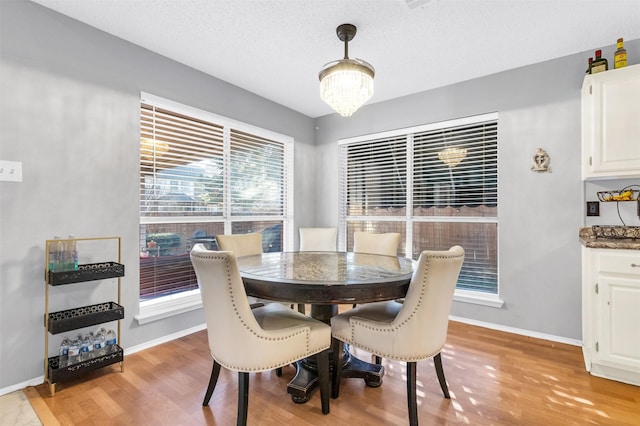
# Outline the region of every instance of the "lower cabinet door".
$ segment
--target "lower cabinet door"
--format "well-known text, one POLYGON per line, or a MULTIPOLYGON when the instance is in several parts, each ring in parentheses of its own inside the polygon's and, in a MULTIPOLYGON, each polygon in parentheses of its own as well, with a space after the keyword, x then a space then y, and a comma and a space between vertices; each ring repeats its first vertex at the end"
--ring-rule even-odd
POLYGON ((636 371, 640 371, 640 280, 628 278, 601 275, 599 280, 600 286, 600 309, 601 317, 598 354, 601 363, 617 367, 630 367, 636 371))

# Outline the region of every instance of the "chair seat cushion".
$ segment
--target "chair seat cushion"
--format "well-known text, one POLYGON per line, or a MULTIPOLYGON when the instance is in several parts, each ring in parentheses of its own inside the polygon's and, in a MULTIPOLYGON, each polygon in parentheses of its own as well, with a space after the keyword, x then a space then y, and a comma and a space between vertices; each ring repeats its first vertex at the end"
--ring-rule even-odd
POLYGON ((402 304, 392 301, 382 302, 364 304, 345 312, 332 317, 331 322, 333 337, 350 344, 353 344, 377 355, 388 357, 389 348, 392 347, 394 336, 394 328, 390 325, 396 317, 402 306, 402 304))
MULTIPOLYGON (((252 312, 260 327, 268 334, 275 332, 286 334, 290 334, 292 330, 299 329, 303 331, 307 338, 302 341, 298 339, 283 338, 280 345, 288 345, 289 349, 278 348, 279 353, 297 354, 300 359, 319 352, 330 347, 331 337, 331 329, 329 325, 309 317, 279 303, 270 303, 265 306, 253 309, 252 312)), ((282 366, 286 365, 290 362, 283 361, 282 366)))

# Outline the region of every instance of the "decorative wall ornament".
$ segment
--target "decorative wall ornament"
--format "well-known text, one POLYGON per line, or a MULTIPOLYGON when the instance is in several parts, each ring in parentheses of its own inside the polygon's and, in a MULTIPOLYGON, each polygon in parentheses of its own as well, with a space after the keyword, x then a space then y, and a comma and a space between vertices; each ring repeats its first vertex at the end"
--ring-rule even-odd
POLYGON ((549 166, 550 158, 546 151, 541 148, 537 148, 532 161, 533 163, 530 169, 535 172, 551 172, 551 168, 549 166))

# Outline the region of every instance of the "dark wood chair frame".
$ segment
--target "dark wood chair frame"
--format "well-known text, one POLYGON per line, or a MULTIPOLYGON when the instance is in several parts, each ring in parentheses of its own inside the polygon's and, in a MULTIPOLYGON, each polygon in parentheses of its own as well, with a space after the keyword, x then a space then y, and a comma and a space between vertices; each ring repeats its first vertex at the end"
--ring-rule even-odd
MULTIPOLYGON (((321 402, 323 414, 329 414, 329 401, 331 390, 329 367, 329 353, 331 349, 329 348, 315 355, 318 368, 318 378, 320 385, 321 402)), ((249 376, 249 372, 238 372, 238 399, 237 426, 245 426, 247 423, 248 412, 249 376)), ((216 386, 221 368, 220 364, 214 360, 211 374, 208 386, 203 401, 203 406, 208 406, 213 393, 216 386)), ((276 370, 278 376, 282 374, 282 368, 276 370)))
MULTIPOLYGON (((417 383, 417 362, 407 362, 407 400, 410 426, 418 426, 417 397, 416 383, 417 383)), ((340 357, 333 357, 332 368, 332 382, 331 397, 335 399, 339 397, 339 392, 342 363, 338 361, 340 357)), ((433 358, 437 376, 443 394, 446 399, 450 399, 450 396, 443 369, 441 353, 437 353, 433 358)), ((342 353, 344 343, 336 338, 332 339, 332 353, 342 353)), ((380 364, 381 360, 380 356, 375 356, 377 364, 380 364)))

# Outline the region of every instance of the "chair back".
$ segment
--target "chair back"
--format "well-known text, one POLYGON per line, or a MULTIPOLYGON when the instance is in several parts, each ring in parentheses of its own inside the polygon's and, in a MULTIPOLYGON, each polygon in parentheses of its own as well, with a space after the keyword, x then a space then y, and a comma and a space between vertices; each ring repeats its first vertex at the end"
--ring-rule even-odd
POLYGON ((353 252, 360 253, 374 254, 392 256, 397 256, 399 246, 401 237, 400 233, 380 233, 378 234, 361 231, 356 231, 354 234, 354 239, 353 252))
POLYGON ((420 256, 402 307, 393 321, 392 326, 397 326, 395 342, 399 345, 394 349, 403 354, 403 358, 410 356, 420 360, 438 354, 445 344, 447 334, 449 317, 453 296, 464 259, 464 249, 459 246, 455 246, 446 251, 423 251, 420 256))
POLYGON ((299 251, 336 251, 337 235, 337 228, 299 228, 300 242, 299 251))
POLYGON ((251 363, 249 358, 243 359, 242 354, 249 352, 247 348, 261 329, 251 310, 234 254, 228 252, 207 250, 204 245, 199 243, 194 246, 190 255, 201 294, 207 327, 208 339, 211 352, 214 359, 223 366, 235 371, 239 365, 245 366, 251 363))
POLYGON ((236 257, 240 257, 259 254, 263 254, 262 237, 260 233, 250 233, 248 234, 217 235, 216 240, 219 250, 232 252, 236 257))

